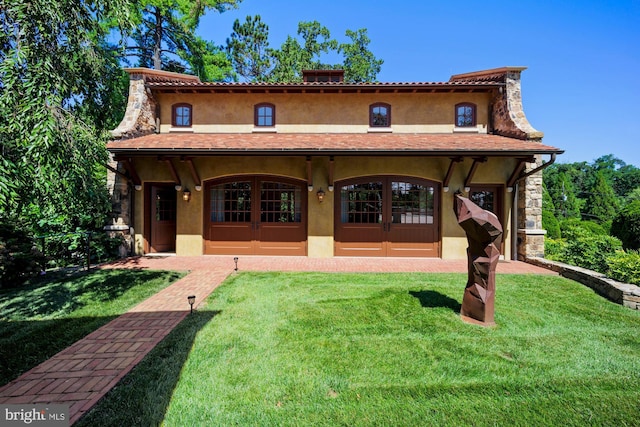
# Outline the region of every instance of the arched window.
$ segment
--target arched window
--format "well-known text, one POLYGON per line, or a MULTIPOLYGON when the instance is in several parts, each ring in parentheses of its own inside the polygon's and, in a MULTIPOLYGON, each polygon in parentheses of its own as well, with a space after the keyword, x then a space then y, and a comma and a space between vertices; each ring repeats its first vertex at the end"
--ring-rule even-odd
POLYGON ((467 127, 476 126, 476 105, 472 103, 460 103, 455 106, 455 127, 467 127))
POLYGON ((376 103, 370 105, 370 127, 391 127, 391 105, 384 103, 376 103))
POLYGON ((263 103, 255 105, 254 110, 254 125, 257 127, 271 127, 275 126, 275 105, 268 103, 263 103))
POLYGON ((192 108, 191 104, 183 103, 178 104, 174 104, 172 107, 172 127, 192 127, 192 108))

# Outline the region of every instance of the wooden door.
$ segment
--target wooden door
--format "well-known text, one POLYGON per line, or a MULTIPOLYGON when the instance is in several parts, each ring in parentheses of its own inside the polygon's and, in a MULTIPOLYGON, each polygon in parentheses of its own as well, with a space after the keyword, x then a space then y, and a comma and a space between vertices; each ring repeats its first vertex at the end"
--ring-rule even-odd
POLYGON ((438 185, 429 181, 405 177, 375 177, 346 181, 337 185, 339 189, 336 193, 335 242, 335 254, 345 256, 412 256, 435 257, 439 256, 438 185))
POLYGON ((435 257, 439 256, 439 236, 437 188, 436 184, 428 181, 411 178, 391 178, 387 179, 388 202, 385 207, 387 220, 386 226, 386 256, 435 257))
POLYGON ((250 177, 234 178, 213 182, 207 186, 207 197, 208 213, 205 219, 205 254, 226 254, 305 255, 307 235, 306 224, 306 194, 303 190, 304 183, 280 178, 262 177, 250 177))
POLYGON ((336 185, 340 191, 336 191, 335 210, 336 214, 335 221, 335 242, 334 247, 336 255, 349 256, 385 256, 386 252, 383 243, 383 235, 386 230, 383 220, 384 204, 384 179, 372 179, 370 180, 357 180, 336 185))
POLYGON ((150 252, 171 252, 175 251, 176 239, 176 191, 172 186, 156 185, 151 186, 150 215, 150 237, 149 246, 150 252))

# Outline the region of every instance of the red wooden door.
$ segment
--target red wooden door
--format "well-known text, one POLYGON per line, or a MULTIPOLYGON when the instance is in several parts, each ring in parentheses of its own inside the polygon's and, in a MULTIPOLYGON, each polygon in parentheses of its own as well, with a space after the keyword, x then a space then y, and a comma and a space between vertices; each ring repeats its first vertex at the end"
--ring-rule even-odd
POLYGON ((175 251, 176 239, 176 192, 173 186, 163 186, 155 185, 151 187, 150 214, 150 240, 149 244, 150 252, 171 252, 175 251))
POLYGON ((228 254, 305 255, 307 235, 306 226, 306 194, 303 190, 304 183, 280 178, 260 177, 243 177, 214 182, 207 186, 207 197, 208 213, 205 219, 205 254, 228 254))
POLYGON ((412 256, 435 257, 439 256, 438 185, 429 181, 405 177, 375 177, 346 181, 337 185, 340 190, 336 192, 335 245, 335 254, 345 256, 412 256))

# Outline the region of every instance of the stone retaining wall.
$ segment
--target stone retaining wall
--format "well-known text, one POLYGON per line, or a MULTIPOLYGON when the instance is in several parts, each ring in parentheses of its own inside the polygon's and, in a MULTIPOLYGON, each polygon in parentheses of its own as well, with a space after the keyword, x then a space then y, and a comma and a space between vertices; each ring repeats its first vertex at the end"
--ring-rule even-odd
POLYGON ((582 268, 542 258, 531 257, 526 259, 526 262, 557 272, 562 276, 574 280, 587 286, 611 301, 633 309, 640 310, 640 287, 630 284, 622 283, 608 278, 603 274, 582 268))

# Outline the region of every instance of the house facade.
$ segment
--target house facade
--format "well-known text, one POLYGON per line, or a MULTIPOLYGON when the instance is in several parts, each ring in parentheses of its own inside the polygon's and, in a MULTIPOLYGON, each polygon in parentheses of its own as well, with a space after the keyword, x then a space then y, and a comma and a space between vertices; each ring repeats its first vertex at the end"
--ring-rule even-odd
POLYGON ((290 255, 316 257, 351 256, 466 258, 467 239, 453 212, 454 194, 459 191, 498 216, 504 228, 503 256, 506 260, 543 255, 542 204, 542 168, 552 163, 562 150, 542 144, 543 134, 529 125, 522 108, 520 77, 524 67, 507 67, 452 76, 447 82, 395 83, 345 83, 339 70, 304 72, 304 83, 202 83, 197 77, 141 68, 128 69, 130 84, 127 111, 107 147, 112 157, 109 182, 115 214, 106 230, 125 233, 135 254, 170 252, 190 256, 210 254, 243 255, 290 255))

